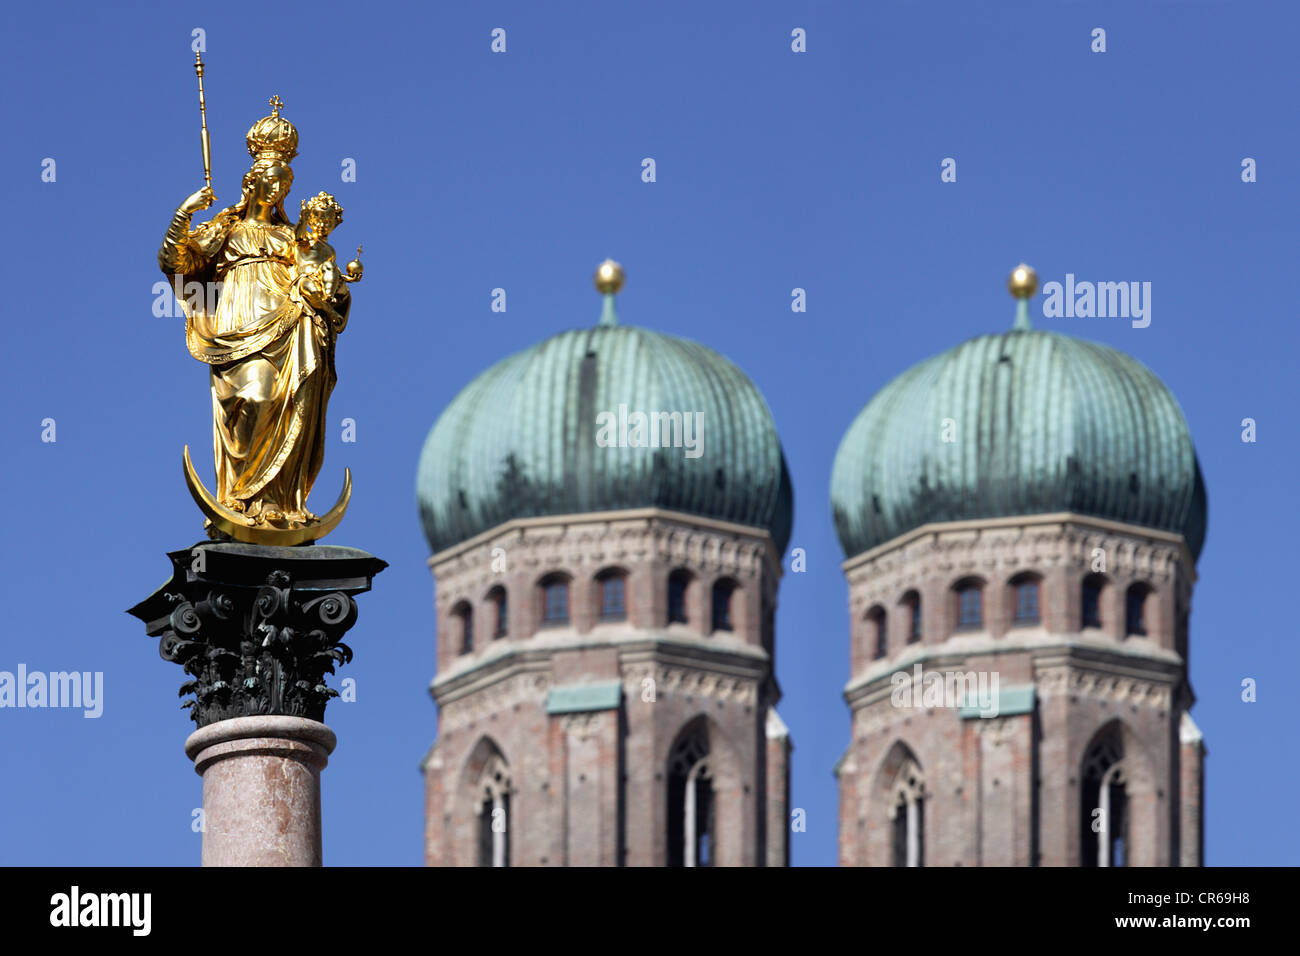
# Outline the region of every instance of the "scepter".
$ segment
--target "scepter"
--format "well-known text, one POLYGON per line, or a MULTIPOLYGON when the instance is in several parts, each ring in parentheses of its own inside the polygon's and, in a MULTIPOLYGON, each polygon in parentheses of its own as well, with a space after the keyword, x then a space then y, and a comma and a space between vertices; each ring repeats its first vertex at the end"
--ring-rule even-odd
POLYGON ((201 139, 206 185, 210 189, 212 184, 211 171, 211 156, 209 135, 206 123, 206 112, 203 83, 204 69, 201 59, 201 52, 196 51, 195 71, 198 79, 199 91, 199 100, 201 115, 201 139))

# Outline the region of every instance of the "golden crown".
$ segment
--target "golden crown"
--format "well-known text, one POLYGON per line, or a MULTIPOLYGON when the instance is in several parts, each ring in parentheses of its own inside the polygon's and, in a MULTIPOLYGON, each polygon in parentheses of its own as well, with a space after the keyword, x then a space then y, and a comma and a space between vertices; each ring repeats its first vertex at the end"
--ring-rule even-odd
POLYGON ((269 102, 272 108, 272 114, 259 120, 249 129, 246 140, 248 152, 256 161, 266 160, 286 164, 297 155, 298 135, 296 128, 288 121, 280 116, 280 110, 284 105, 278 96, 272 96, 269 102))

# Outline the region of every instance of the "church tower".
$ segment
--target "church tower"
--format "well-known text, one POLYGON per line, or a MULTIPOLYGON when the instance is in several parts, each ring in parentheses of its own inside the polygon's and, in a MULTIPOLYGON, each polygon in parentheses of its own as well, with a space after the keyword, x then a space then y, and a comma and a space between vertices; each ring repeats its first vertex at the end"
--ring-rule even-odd
POLYGON ((605 305, 599 324, 559 334, 495 364, 464 388, 432 427, 421 456, 416 490, 436 583, 438 736, 426 758, 426 863, 433 866, 572 865, 786 865, 790 742, 776 710, 774 615, 783 554, 792 526, 792 492, 777 431, 761 394, 739 368, 701 344, 618 323, 615 307, 623 270, 607 260, 595 275, 605 305))
POLYGON ((1013 330, 974 338, 916 366, 891 381, 858 415, 842 440, 832 471, 832 505, 849 589, 851 677, 844 693, 852 714, 850 745, 839 763, 841 864, 873 866, 1196 866, 1202 863, 1203 742, 1189 712, 1194 700, 1188 677, 1188 629, 1196 561, 1204 541, 1208 508, 1199 465, 1183 414, 1161 381, 1138 361, 1109 347, 1030 327, 1027 303, 1038 285, 1033 270, 1021 265, 1009 281, 1019 309, 1013 330))

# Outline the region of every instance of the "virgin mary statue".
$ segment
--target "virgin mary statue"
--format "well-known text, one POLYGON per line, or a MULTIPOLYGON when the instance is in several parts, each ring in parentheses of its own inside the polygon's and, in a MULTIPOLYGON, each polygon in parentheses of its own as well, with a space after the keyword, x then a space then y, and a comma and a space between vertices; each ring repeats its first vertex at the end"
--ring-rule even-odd
MULTIPOLYGON (((254 162, 243 178, 240 200, 195 229, 190 226, 192 215, 216 201, 210 186, 195 192, 178 207, 158 253, 159 266, 170 278, 186 313, 186 343, 192 356, 210 367, 218 510, 228 523, 262 531, 275 540, 277 530, 307 529, 318 520, 306 507, 307 497, 323 463, 327 401, 336 382, 334 359, 335 338, 347 317, 351 297, 345 281, 330 287, 325 296, 307 296, 297 264, 314 241, 309 229, 298 230, 284 213, 284 201, 294 180, 290 162, 297 154, 298 132, 280 113, 282 103, 274 97, 272 114, 252 125, 245 142, 254 162)), ((260 540, 256 534, 235 534, 243 540, 260 540)))

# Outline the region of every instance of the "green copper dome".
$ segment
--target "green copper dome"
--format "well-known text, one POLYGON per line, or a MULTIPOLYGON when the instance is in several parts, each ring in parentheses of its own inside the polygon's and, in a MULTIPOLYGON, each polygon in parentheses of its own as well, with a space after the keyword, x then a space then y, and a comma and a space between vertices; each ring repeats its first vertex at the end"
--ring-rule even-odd
POLYGON ((612 295, 607 296, 603 324, 584 330, 567 331, 498 362, 467 385, 443 412, 426 439, 418 469, 417 496, 424 529, 434 554, 510 519, 655 506, 767 529, 782 553, 790 536, 793 492, 772 417, 760 393, 743 372, 719 354, 696 343, 632 326, 614 324, 612 295), (636 443, 654 441, 649 429, 638 433, 634 413, 681 413, 681 432, 674 423, 662 428, 662 447, 644 447, 636 443), (620 406, 624 406, 629 429, 622 429, 620 406))
POLYGON ((1157 377, 1138 361, 1111 348, 1053 332, 1029 330, 1024 308, 1015 331, 978 337, 923 362, 895 378, 861 411, 843 438, 832 469, 831 496, 836 529, 846 556, 853 556, 925 523, 1067 511, 1181 533, 1196 559, 1204 543, 1207 515, 1206 495, 1193 443, 1178 404, 1157 377))

